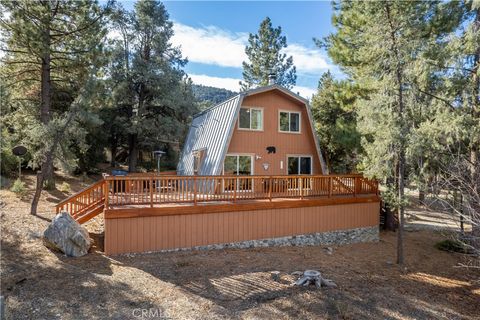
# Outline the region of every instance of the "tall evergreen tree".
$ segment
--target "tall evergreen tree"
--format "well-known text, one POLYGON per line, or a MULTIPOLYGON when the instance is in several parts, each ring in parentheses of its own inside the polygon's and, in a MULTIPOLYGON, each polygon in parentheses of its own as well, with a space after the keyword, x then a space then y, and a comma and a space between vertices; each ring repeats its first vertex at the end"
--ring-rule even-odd
MULTIPOLYGON (((454 24, 448 22, 439 2, 423 2, 390 1, 386 2, 339 2, 334 4, 335 14, 333 21, 338 31, 325 40, 330 55, 357 84, 370 92, 367 99, 360 99, 357 103, 359 115, 359 128, 363 136, 363 145, 365 153, 362 163, 364 171, 369 175, 395 182, 389 185, 389 202, 398 208, 399 223, 397 253, 397 261, 400 265, 404 262, 403 245, 403 231, 404 221, 406 169, 409 162, 407 151, 412 131, 416 124, 415 119, 420 101, 424 94, 418 90, 417 84, 425 64, 421 57, 430 45, 429 39, 437 39, 441 34, 449 31, 454 24)), ((458 19, 453 10, 449 19, 458 19)))
MULTIPOLYGON (((465 217, 472 226, 472 238, 468 244, 473 246, 480 252, 480 110, 480 2, 470 1, 449 3, 448 23, 454 26, 453 31, 443 38, 435 40, 426 54, 427 64, 425 69, 426 81, 418 84, 418 89, 430 99, 434 113, 428 120, 421 124, 413 134, 414 142, 414 147, 413 151, 427 159, 422 166, 422 172, 429 174, 433 171, 437 176, 436 180, 443 187, 462 194, 465 201, 465 217)), ((457 213, 463 213, 456 207, 457 213)))
POLYGON ((271 20, 268 16, 261 23, 257 34, 250 34, 245 51, 249 60, 243 62, 243 82, 240 82, 242 91, 247 90, 256 86, 266 86, 269 82, 269 75, 274 74, 276 78, 275 83, 290 89, 296 84, 296 67, 294 66, 292 56, 289 57, 281 50, 287 47, 287 42, 286 37, 282 35, 282 31, 281 27, 273 28, 271 20))
POLYGON ((362 95, 361 91, 353 84, 347 80, 339 81, 334 80, 330 72, 323 74, 319 82, 318 91, 313 97, 311 102, 312 112, 315 122, 316 130, 320 140, 320 144, 325 154, 326 162, 330 172, 339 173, 349 173, 356 170, 359 155, 361 151, 360 139, 360 135, 357 129, 357 116, 355 108, 355 100, 362 95))
MULTIPOLYGON (((54 160, 58 157, 59 147, 65 140, 65 134, 58 134, 59 122, 69 119, 66 123, 71 124, 73 117, 71 107, 94 70, 100 56, 101 40, 105 33, 103 26, 103 10, 93 1, 84 0, 78 1, 66 1, 54 0, 34 2, 24 1, 1 1, 2 12, 9 13, 1 18, 3 51, 5 55, 2 61, 6 66, 2 75, 10 82, 6 85, 16 93, 12 98, 31 120, 30 133, 26 136, 35 141, 33 158, 42 170, 37 179, 37 189, 32 204, 31 212, 35 215, 37 205, 44 182, 50 187, 54 187, 53 172, 54 160)), ((78 112, 79 102, 74 109, 78 112)))
MULTIPOLYGON (((142 147, 152 151, 166 142, 178 142, 186 126, 186 121, 196 108, 190 82, 186 79, 182 67, 186 64, 186 60, 182 58, 180 50, 171 45, 170 40, 173 34, 172 25, 164 6, 160 1, 140 0, 135 4, 133 12, 127 12, 118 7, 113 17, 113 26, 122 36, 112 44, 112 61, 109 68, 109 82, 112 92, 112 107, 114 111, 109 114, 115 118, 107 121, 113 124, 109 129, 112 134, 111 141, 113 145, 118 144, 118 139, 122 139, 122 134, 126 133, 126 142, 128 146, 129 162, 129 171, 136 171, 139 151, 142 147)), ((111 146, 114 154, 116 147, 111 146)))

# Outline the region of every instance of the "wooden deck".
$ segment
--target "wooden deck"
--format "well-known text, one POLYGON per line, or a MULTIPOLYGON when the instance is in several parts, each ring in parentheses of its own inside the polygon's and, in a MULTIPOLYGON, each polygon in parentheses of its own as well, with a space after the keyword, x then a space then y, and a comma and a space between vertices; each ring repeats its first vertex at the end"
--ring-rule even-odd
POLYGON ((327 175, 271 176, 163 176, 151 174, 136 174, 125 176, 105 176, 103 180, 99 181, 88 188, 64 200, 57 205, 57 212, 67 210, 80 224, 105 211, 105 218, 115 218, 147 215, 217 212, 275 208, 289 208, 378 201, 378 182, 367 179, 360 175, 327 175))
POLYGON ((110 254, 163 250, 258 239, 306 234, 311 233, 377 226, 379 218, 378 182, 356 175, 263 176, 162 176, 149 174, 119 177, 109 176, 63 201, 57 205, 57 212, 67 210, 81 224, 103 212, 105 219, 105 253, 110 254))

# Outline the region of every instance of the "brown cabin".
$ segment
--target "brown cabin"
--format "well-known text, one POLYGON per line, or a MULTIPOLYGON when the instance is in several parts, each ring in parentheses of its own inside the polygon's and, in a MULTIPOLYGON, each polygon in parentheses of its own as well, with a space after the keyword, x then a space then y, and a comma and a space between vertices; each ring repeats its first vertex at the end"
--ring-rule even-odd
POLYGON ((288 90, 277 85, 271 85, 242 93, 195 116, 191 125, 177 169, 178 175, 216 175, 223 174, 252 175, 289 175, 318 174, 327 173, 313 125, 312 118, 308 101, 288 90))
POLYGON ((335 175, 327 173, 313 124, 308 101, 288 90, 277 85, 271 85, 242 93, 194 116, 175 175, 160 175, 156 173, 132 174, 125 176, 108 176, 86 189, 64 200, 57 205, 57 211, 67 210, 78 222, 83 223, 102 213, 105 219, 105 253, 112 254, 198 248, 248 247, 274 244, 287 245, 345 243, 378 240, 379 208, 378 183, 358 175, 335 175))

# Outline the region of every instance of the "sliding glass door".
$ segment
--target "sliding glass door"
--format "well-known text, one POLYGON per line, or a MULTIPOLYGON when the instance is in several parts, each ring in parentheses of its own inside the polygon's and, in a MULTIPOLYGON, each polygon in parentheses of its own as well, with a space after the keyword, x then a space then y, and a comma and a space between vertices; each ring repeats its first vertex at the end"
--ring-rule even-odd
POLYGON ((312 173, 312 157, 310 156, 289 156, 288 159, 288 174, 291 175, 301 175, 306 174, 308 175, 312 173))
MULTIPOLYGON (((253 175, 253 163, 252 156, 248 155, 226 155, 224 162, 224 175, 253 175)), ((243 178, 233 180, 229 183, 224 186, 224 190, 232 190, 236 187, 237 190, 252 190, 252 179, 247 179, 243 178)))

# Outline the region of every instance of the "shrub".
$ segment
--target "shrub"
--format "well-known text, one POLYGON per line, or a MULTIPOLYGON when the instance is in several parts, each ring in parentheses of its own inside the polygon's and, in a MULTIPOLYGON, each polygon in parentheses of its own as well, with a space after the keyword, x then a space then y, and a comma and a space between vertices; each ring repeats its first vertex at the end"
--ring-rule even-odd
POLYGON ((0 174, 3 176, 15 176, 18 169, 18 161, 17 157, 13 155, 12 150, 12 145, 6 130, 2 130, 1 135, 2 145, 0 149, 0 174))
POLYGON ((69 183, 68 185, 68 183, 64 181, 58 188, 58 190, 62 192, 67 193, 71 192, 71 188, 69 183))
POLYGON ((27 189, 24 183, 19 179, 15 180, 15 181, 10 189, 10 191, 14 192, 16 194, 21 197, 25 195, 27 191, 27 189))
POLYGON ((437 249, 450 252, 466 253, 470 253, 470 250, 461 242, 457 240, 450 239, 446 239, 436 243, 435 246, 437 249))

